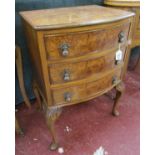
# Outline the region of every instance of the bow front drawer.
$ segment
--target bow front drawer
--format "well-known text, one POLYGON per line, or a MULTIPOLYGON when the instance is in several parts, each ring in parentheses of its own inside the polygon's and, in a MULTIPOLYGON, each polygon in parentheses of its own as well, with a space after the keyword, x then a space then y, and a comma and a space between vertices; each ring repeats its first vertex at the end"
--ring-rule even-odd
POLYGON ((86 31, 78 32, 73 32, 61 34, 46 34, 44 37, 45 46, 48 60, 59 60, 69 58, 82 56, 90 53, 94 53, 102 52, 106 50, 111 49, 115 47, 118 47, 118 43, 120 42, 124 42, 127 40, 129 27, 129 23, 121 25, 114 27, 97 30, 86 31), (123 36, 121 35, 119 34, 123 34, 123 36))
POLYGON ((107 91, 113 87, 113 86, 118 84, 120 81, 121 69, 118 69, 116 70, 104 75, 106 76, 102 77, 104 78, 97 79, 93 81, 84 83, 69 87, 54 89, 53 90, 53 97, 54 103, 59 105, 62 104, 69 104, 77 102, 81 102, 84 100, 88 100, 86 99, 92 98, 95 96, 101 95, 103 93, 107 91))
MULTIPOLYGON (((79 80, 83 79, 102 72, 106 72, 106 71, 118 66, 123 60, 118 63, 115 59, 115 55, 116 51, 112 51, 104 56, 97 58, 85 61, 85 60, 80 62, 66 63, 53 64, 49 66, 50 78, 51 84, 59 84, 72 81, 79 80)), ((125 48, 122 48, 123 54, 124 55, 125 48)))

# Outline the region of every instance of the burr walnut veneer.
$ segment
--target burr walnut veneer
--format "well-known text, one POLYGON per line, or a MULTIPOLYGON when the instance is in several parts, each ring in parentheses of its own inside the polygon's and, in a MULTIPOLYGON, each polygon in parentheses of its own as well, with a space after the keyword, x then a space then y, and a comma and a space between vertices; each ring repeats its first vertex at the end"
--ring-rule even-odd
POLYGON ((109 91, 114 87, 116 91, 116 95, 112 112, 115 116, 119 115, 118 109, 119 103, 118 101, 124 89, 124 85, 122 81, 126 71, 128 60, 132 34, 132 22, 134 17, 134 13, 120 10, 102 7, 100 6, 93 5, 91 6, 85 6, 66 8, 52 9, 20 12, 27 38, 27 40, 34 70, 34 92, 40 104, 44 108, 47 124, 51 132, 53 141, 50 148, 52 149, 56 149, 58 145, 54 129, 54 123, 60 114, 62 107, 84 102, 85 101, 92 99, 109 91), (121 48, 122 54, 122 60, 116 60, 116 51, 121 48))

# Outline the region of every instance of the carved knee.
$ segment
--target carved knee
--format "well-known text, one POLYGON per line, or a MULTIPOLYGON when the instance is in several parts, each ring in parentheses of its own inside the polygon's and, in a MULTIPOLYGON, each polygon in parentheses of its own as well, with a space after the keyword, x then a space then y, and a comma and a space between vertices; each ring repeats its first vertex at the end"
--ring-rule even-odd
POLYGON ((62 109, 53 107, 48 107, 46 110, 46 121, 49 129, 51 133, 52 139, 53 140, 50 146, 50 150, 56 150, 58 147, 58 143, 55 131, 55 127, 54 126, 55 122, 58 118, 60 115, 62 111, 62 109))

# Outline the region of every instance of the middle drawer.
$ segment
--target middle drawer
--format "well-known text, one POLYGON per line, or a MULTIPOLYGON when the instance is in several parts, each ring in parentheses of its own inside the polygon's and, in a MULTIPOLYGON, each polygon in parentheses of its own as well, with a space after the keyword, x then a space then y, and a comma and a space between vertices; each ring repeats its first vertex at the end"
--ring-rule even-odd
MULTIPOLYGON (((92 75, 95 76, 95 74, 102 72, 106 72, 106 71, 115 67, 117 67, 117 65, 122 62, 117 63, 115 59, 115 53, 117 53, 113 51, 103 56, 102 56, 98 58, 82 61, 78 62, 68 63, 50 64, 49 69, 50 80, 51 84, 60 84, 68 82, 71 82, 76 80, 80 80, 88 77, 92 75)), ((125 49, 122 49, 123 52, 125 49)), ((124 52, 123 53, 124 56, 124 52)))

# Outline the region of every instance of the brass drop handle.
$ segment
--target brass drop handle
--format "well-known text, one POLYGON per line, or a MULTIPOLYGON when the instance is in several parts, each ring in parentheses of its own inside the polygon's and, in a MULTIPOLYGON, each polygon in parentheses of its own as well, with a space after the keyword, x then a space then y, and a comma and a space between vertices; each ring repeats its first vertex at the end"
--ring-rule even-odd
POLYGON ((119 34, 118 38, 119 38, 118 42, 121 43, 123 43, 125 40, 125 34, 122 30, 119 34))
POLYGON ((69 81, 70 79, 70 74, 68 70, 65 70, 64 72, 64 76, 63 77, 64 81, 69 81))
POLYGON ((61 54, 61 55, 65 57, 69 55, 69 51, 68 48, 70 47, 69 44, 65 43, 61 45, 60 44, 61 54))
POLYGON ((64 94, 64 98, 66 102, 70 102, 71 100, 71 93, 68 92, 64 94))
POLYGON ((113 86, 115 83, 116 85, 118 80, 117 76, 114 75, 112 78, 112 82, 113 86))

